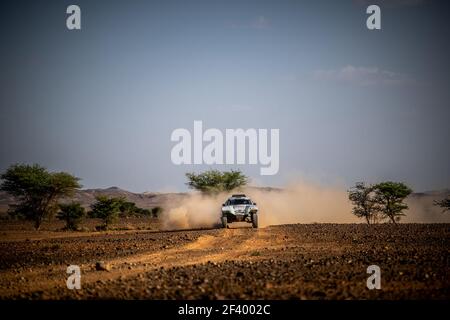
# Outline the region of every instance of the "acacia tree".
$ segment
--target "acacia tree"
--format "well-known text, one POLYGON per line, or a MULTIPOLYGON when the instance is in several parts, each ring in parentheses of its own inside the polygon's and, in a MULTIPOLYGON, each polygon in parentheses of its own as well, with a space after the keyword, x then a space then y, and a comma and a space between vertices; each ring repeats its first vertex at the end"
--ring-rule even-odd
POLYGON ((355 216, 366 219, 366 222, 369 224, 377 222, 377 218, 379 207, 375 198, 375 190, 373 185, 366 186, 364 182, 357 182, 353 188, 348 191, 348 195, 349 199, 353 204, 354 206, 352 211, 355 216))
POLYGON ((406 215, 402 211, 409 208, 403 201, 412 191, 409 187, 402 183, 398 182, 387 181, 378 184, 374 186, 375 192, 375 200, 379 205, 381 214, 386 218, 391 220, 395 224, 400 220, 401 216, 406 215))
POLYGON ((233 170, 226 172, 221 172, 217 170, 209 170, 202 173, 197 174, 193 173, 185 173, 188 180, 187 185, 191 188, 200 191, 204 193, 218 193, 224 191, 229 191, 245 186, 248 182, 248 177, 244 175, 241 171, 237 170, 238 171, 233 170))
POLYGON ((43 167, 36 164, 32 165, 16 164, 9 167, 0 177, 2 181, 0 186, 0 190, 7 192, 16 198, 17 204, 11 205, 9 211, 11 215, 16 216, 23 217, 28 220, 32 220, 37 231, 45 218, 51 218, 58 210, 58 199, 65 196, 71 196, 75 190, 81 187, 79 183, 79 178, 75 177, 68 173, 60 172, 50 173, 43 167))
POLYGON ((437 201, 434 202, 434 204, 443 208, 443 212, 450 211, 450 196, 447 197, 447 198, 437 201))

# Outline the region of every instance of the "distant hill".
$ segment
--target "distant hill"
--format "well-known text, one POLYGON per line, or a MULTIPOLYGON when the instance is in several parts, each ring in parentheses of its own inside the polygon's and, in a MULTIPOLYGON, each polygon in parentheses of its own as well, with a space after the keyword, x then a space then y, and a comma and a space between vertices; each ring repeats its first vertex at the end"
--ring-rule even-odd
MULTIPOLYGON (((73 201, 79 202, 86 208, 95 202, 95 197, 98 195, 103 195, 117 197, 123 197, 129 201, 136 203, 137 206, 143 208, 152 208, 157 206, 164 207, 171 207, 175 206, 188 196, 188 193, 164 193, 154 192, 134 193, 115 186, 103 189, 99 188, 95 189, 86 189, 78 190, 72 198, 68 199, 64 199, 60 202, 73 201)), ((15 203, 14 198, 5 192, 0 191, 0 212, 7 210, 8 205, 15 203)), ((282 189, 269 187, 256 188, 263 191, 282 191, 282 189)), ((251 189, 255 187, 250 187, 251 189)))
MULTIPOLYGON (((73 198, 64 200, 61 202, 72 201, 80 202, 84 207, 88 208, 91 204, 95 202, 95 196, 100 195, 119 197, 123 197, 129 201, 136 203, 137 206, 143 208, 152 208, 157 206, 164 207, 164 208, 177 206, 184 199, 188 196, 188 193, 162 193, 154 192, 134 193, 114 186, 106 189, 85 189, 77 191, 73 198)), ((433 200, 442 199, 450 195, 450 189, 441 190, 429 191, 411 194, 408 200, 412 202, 420 201, 420 203, 426 204, 427 208, 432 207, 433 200)), ((6 193, 7 192, 0 191, 0 213, 6 212, 9 204, 13 204, 15 202, 13 197, 6 193)), ((268 187, 248 187, 268 192, 280 192, 284 189, 268 187)))
MULTIPOLYGON (((76 201, 81 203, 84 207, 88 208, 91 204, 95 202, 95 197, 98 195, 103 195, 117 197, 123 197, 128 201, 134 202, 138 207, 145 208, 152 208, 158 206, 162 207, 175 206, 187 196, 187 193, 159 193, 155 192, 135 193, 124 190, 117 187, 111 187, 104 189, 86 189, 77 191, 73 197, 69 199, 62 199, 62 202, 76 201)), ((0 191, 0 213, 3 213, 7 211, 9 204, 14 204, 14 198, 5 192, 0 191)))
POLYGON ((96 195, 103 195, 117 197, 124 197, 128 201, 134 202, 138 207, 145 208, 152 208, 158 206, 163 207, 175 205, 184 199, 187 195, 187 193, 159 193, 155 192, 135 193, 124 190, 117 187, 111 187, 104 189, 87 189, 78 191, 72 199, 75 201, 82 203, 83 206, 87 207, 94 203, 96 195))

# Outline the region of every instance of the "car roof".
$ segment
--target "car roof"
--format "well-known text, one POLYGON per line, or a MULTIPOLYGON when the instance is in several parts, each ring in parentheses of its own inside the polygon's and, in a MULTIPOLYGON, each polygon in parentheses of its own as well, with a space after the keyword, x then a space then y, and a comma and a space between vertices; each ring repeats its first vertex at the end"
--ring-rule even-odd
POLYGON ((243 197, 240 196, 238 197, 233 196, 228 199, 229 200, 234 200, 238 199, 251 200, 250 198, 245 196, 243 197))

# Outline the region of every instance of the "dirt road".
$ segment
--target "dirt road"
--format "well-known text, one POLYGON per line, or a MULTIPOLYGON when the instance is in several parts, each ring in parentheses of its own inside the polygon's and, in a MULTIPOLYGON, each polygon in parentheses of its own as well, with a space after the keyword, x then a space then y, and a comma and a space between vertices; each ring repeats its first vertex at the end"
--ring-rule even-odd
POLYGON ((53 233, 49 239, 27 235, 27 239, 5 233, 0 240, 0 299, 96 299, 103 298, 126 299, 260 299, 398 299, 402 298, 421 299, 450 299, 449 260, 450 226, 446 224, 424 225, 405 224, 396 226, 390 224, 370 226, 359 224, 313 224, 309 225, 285 225, 256 229, 246 228, 162 232, 141 231, 129 232, 89 233, 83 235, 60 233, 59 237, 53 233), (81 269, 81 290, 69 290, 66 286, 66 269, 68 265, 78 265, 81 269), (382 290, 367 290, 367 267, 374 264, 381 268, 382 290), (108 270, 96 270, 97 261, 108 270))

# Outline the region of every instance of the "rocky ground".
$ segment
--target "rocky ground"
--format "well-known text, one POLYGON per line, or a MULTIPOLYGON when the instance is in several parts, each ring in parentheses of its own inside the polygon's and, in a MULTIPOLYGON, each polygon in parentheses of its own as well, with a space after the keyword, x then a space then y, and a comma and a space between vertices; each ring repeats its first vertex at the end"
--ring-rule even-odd
POLYGON ((238 299, 450 299, 449 257, 450 245, 450 224, 386 224, 369 226, 362 224, 294 224, 252 229, 246 225, 223 229, 162 232, 154 230, 123 230, 104 232, 64 232, 48 231, 34 232, 23 230, 10 231, 3 225, 0 232, 0 298, 5 299, 238 299), (79 265, 81 269, 81 290, 70 290, 66 288, 67 265, 79 265), (368 265, 378 265, 381 269, 381 290, 368 290, 366 285, 368 265))

